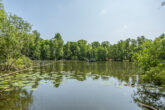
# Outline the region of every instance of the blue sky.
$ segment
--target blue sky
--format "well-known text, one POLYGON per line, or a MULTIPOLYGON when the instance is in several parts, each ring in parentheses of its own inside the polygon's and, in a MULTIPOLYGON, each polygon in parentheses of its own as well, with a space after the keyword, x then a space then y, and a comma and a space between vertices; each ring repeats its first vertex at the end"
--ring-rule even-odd
POLYGON ((32 28, 38 30, 41 34, 42 39, 49 39, 53 37, 55 33, 60 32, 65 42, 68 41, 76 41, 80 39, 88 40, 88 42, 97 41, 104 41, 108 40, 112 43, 116 43, 117 41, 126 39, 127 38, 135 38, 139 36, 143 35, 148 38, 153 39, 158 36, 165 32, 165 6, 161 7, 161 0, 3 0, 4 5, 7 12, 11 12, 23 18, 34 26, 32 28))

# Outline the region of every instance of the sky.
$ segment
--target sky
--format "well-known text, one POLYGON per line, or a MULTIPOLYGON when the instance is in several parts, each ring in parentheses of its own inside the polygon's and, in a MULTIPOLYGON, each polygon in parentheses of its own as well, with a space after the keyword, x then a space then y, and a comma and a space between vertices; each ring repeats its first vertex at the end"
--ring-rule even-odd
POLYGON ((135 38, 143 35, 148 38, 153 39, 164 33, 165 33, 165 6, 161 8, 161 2, 164 0, 3 0, 4 6, 6 11, 17 15, 21 17, 25 20, 32 24, 34 30, 38 30, 40 32, 42 39, 51 39, 58 31, 62 36, 62 37, 65 42, 70 41, 76 41, 82 39, 86 40, 89 42, 98 41, 100 42, 105 41, 109 41, 113 44, 120 40, 124 40, 128 38, 135 38))

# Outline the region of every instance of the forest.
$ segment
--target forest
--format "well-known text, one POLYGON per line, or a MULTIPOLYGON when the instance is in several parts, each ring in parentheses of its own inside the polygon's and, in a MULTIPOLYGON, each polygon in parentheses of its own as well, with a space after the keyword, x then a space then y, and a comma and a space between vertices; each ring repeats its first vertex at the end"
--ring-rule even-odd
POLYGON ((89 43, 85 40, 71 41, 64 43, 64 42, 60 33, 56 33, 51 39, 45 40, 40 37, 40 33, 36 30, 32 30, 32 25, 15 14, 7 13, 4 9, 2 2, 0 5, 0 71, 12 71, 30 67, 32 66, 32 61, 35 60, 85 60, 90 62, 99 61, 127 61, 132 62, 138 65, 141 70, 140 74, 144 75, 144 81, 150 82, 157 85, 165 86, 165 35, 163 34, 155 38, 154 40, 148 39, 143 36, 137 37, 137 39, 133 39, 129 38, 125 40, 119 40, 116 44, 112 44, 108 41, 104 41, 100 43, 100 42, 96 41, 89 43))

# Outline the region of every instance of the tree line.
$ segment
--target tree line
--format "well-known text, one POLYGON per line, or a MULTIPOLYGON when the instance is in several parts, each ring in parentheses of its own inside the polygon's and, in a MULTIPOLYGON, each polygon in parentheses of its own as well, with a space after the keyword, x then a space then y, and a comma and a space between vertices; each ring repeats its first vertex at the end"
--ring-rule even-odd
POLYGON ((40 33, 36 30, 32 30, 30 24, 26 21, 16 15, 6 13, 3 7, 2 2, 0 5, 0 57, 1 61, 0 59, 1 64, 3 64, 7 65, 7 68, 11 68, 14 64, 18 63, 20 67, 19 63, 23 63, 23 60, 28 60, 25 62, 30 62, 30 60, 28 59, 35 60, 58 60, 62 59, 73 60, 82 60, 86 59, 96 61, 105 61, 111 59, 116 61, 117 60, 124 61, 122 60, 127 60, 131 61, 132 59, 133 54, 139 50, 140 45, 141 45, 148 40, 144 37, 138 37, 137 40, 133 39, 128 39, 124 41, 122 40, 120 41, 116 44, 110 44, 110 42, 106 41, 100 43, 97 41, 88 44, 86 40, 78 40, 77 42, 73 42, 71 41, 64 44, 64 42, 60 34, 60 33, 55 34, 53 38, 49 40, 45 40, 40 37, 40 33))
POLYGON ((40 37, 40 33, 36 30, 32 30, 30 24, 26 21, 16 15, 6 13, 2 3, 0 3, 0 70, 8 70, 24 68, 32 66, 32 60, 58 60, 62 59, 71 60, 76 60, 99 61, 108 61, 106 60, 122 61, 124 60, 133 61, 143 69, 143 73, 147 73, 147 76, 150 76, 148 80, 152 81, 154 78, 157 84, 162 84, 165 80, 164 59, 165 61, 165 36, 164 34, 158 37, 153 41, 142 36, 136 39, 132 39, 128 38, 128 39, 119 41, 115 44, 111 44, 107 41, 101 42, 96 41, 89 43, 85 40, 79 40, 75 42, 70 41, 65 44, 59 32, 53 38, 49 40, 45 40, 40 37), (158 73, 155 76, 156 71, 158 73))

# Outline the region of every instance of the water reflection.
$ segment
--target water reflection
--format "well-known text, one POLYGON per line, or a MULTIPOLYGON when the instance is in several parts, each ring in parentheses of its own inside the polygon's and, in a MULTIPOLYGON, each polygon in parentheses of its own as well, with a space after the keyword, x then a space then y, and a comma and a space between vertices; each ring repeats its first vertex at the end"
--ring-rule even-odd
MULTIPOLYGON (((101 62, 89 63, 85 62, 71 61, 68 61, 64 62, 58 62, 53 65, 45 67, 41 69, 41 72, 49 72, 51 76, 51 72, 56 72, 56 74, 61 75, 62 73, 62 76, 69 77, 82 81, 86 80, 86 77, 90 77, 95 80, 101 78, 104 80, 108 80, 109 77, 114 77, 121 81, 121 82, 124 81, 128 83, 133 83, 137 82, 137 78, 136 74, 138 70, 135 65, 131 64, 133 63, 125 62, 101 62)), ((58 78, 61 79, 61 77, 58 78)))
POLYGON ((142 86, 143 87, 138 87, 136 92, 134 92, 133 97, 134 101, 138 103, 140 102, 140 103, 148 105, 152 107, 155 107, 156 109, 165 110, 165 92, 162 91, 165 91, 165 90, 161 90, 162 88, 161 89, 142 86))
POLYGON ((39 67, 35 67, 33 70, 6 77, 4 79, 0 79, 0 108, 3 110, 16 110, 37 110, 50 110, 54 109, 69 110, 75 109, 84 110, 88 109, 93 110, 100 110, 119 109, 123 110, 134 109, 140 110, 144 108, 138 106, 135 102, 139 102, 151 105, 158 108, 163 108, 165 101, 164 96, 156 94, 148 95, 145 88, 139 87, 140 79, 137 74, 138 70, 136 66, 129 62, 97 62, 91 63, 80 61, 59 61, 55 62, 49 61, 43 61, 39 62, 35 62, 34 66, 40 65, 39 67), (47 64, 51 65, 43 66, 47 64), (57 102, 57 105, 53 104, 57 102), (74 105, 77 104, 77 106, 74 105))
POLYGON ((27 92, 27 91, 20 88, 15 88, 15 90, 10 91, 6 92, 2 92, 0 96, 0 110, 29 110, 30 103, 31 104, 33 103, 32 90, 31 92, 27 92))

